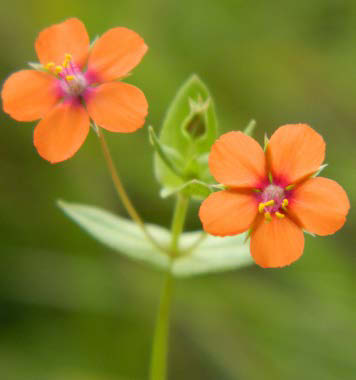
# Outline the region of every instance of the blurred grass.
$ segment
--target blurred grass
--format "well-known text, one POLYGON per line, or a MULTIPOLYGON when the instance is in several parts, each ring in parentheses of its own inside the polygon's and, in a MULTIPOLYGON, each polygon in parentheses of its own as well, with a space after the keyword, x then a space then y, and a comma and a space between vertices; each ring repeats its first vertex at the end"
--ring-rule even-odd
MULTIPOLYGON (((166 108, 180 85, 193 71, 200 75, 215 96, 221 132, 243 128, 252 117, 258 121, 256 136, 261 142, 265 131, 271 135, 277 126, 292 122, 308 122, 323 135, 327 143, 327 168, 322 174, 336 180, 347 189, 352 205, 356 196, 355 144, 356 134, 355 92, 356 88, 356 3, 352 1, 314 0, 261 2, 200 0, 179 2, 156 0, 151 2, 66 0, 59 2, 13 0, 3 5, 0 17, 0 80, 35 58, 33 43, 41 28, 76 15, 85 22, 92 38, 111 27, 121 25, 134 29, 144 37, 151 50, 127 80, 144 90, 150 105, 149 123, 158 130, 166 108)), ((38 156, 32 144, 33 123, 17 123, 1 113, 0 175, 0 378, 6 380, 83 380, 146 379, 152 330, 162 275, 131 263, 96 243, 65 217, 54 205, 57 198, 97 205, 124 214, 116 198, 93 132, 76 156, 63 164, 52 166, 38 156)), ((304 257, 291 267, 283 270, 263 270, 253 266, 242 271, 181 281, 177 283, 172 336, 170 379, 314 379, 355 379, 356 304, 355 291, 355 214, 352 208, 345 228, 332 237, 312 238, 308 236, 304 257)), ((172 202, 158 198, 159 187, 154 178, 151 165, 152 153, 145 128, 134 135, 107 135, 117 165, 135 203, 147 221, 169 225, 172 202)), ((200 228, 195 205, 191 210, 188 229, 200 228)))

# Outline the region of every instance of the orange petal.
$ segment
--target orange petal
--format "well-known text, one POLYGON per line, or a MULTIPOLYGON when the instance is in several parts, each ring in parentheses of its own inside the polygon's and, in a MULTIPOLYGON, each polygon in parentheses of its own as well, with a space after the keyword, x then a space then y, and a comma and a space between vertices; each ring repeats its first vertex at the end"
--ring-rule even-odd
POLYGON ((209 166, 212 174, 218 182, 231 187, 258 187, 260 183, 264 181, 266 174, 264 153, 260 145, 252 138, 240 132, 233 131, 223 135, 213 144, 209 158, 209 166))
POLYGON ((148 105, 145 97, 141 90, 131 85, 121 82, 104 83, 96 88, 95 87, 86 99, 87 108, 90 116, 98 125, 110 131, 126 133, 133 132, 144 125, 148 109, 148 105))
POLYGON ((44 65, 50 62, 54 62, 56 66, 63 63, 66 53, 71 54, 73 60, 78 66, 83 67, 87 60, 89 49, 89 38, 84 24, 79 20, 75 18, 71 18, 59 24, 53 25, 43 30, 36 39, 35 48, 40 62, 44 65))
POLYGON ((84 142, 89 130, 89 117, 85 109, 80 105, 69 103, 62 103, 57 106, 43 119, 39 123, 36 127, 34 133, 34 144, 39 154, 45 159, 53 163, 61 162, 73 156, 84 142))
POLYGON ((298 259, 302 255, 304 247, 304 235, 302 229, 297 226, 292 220, 287 217, 280 219, 273 216, 271 221, 267 222, 261 218, 255 229, 252 231, 250 246, 252 256, 258 265, 265 268, 269 268, 282 267, 290 264, 298 259))
POLYGON ((288 185, 293 184, 305 177, 311 175, 317 171, 324 160, 325 152, 325 143, 322 137, 314 130, 306 124, 289 124, 278 128, 272 136, 269 142, 267 150, 267 156, 270 169, 272 173, 273 177, 288 185))
POLYGON ((11 75, 6 81, 2 90, 2 94, 3 108, 5 112, 18 121, 31 121, 40 119, 58 102, 60 95, 56 88, 56 79, 50 75, 45 73, 32 70, 22 70, 11 75))
POLYGON ((126 28, 119 27, 111 29, 102 35, 95 43, 89 57, 88 66, 88 71, 93 72, 98 79, 98 81, 111 81, 122 77, 128 74, 141 60, 148 48, 141 37, 136 33, 126 28))
POLYGON ((247 230, 253 222, 257 214, 257 202, 252 194, 239 193, 231 190, 226 191, 221 191, 211 194, 202 204, 199 211, 199 216, 205 231, 213 235, 220 236, 227 236, 239 234, 247 230))
POLYGON ((346 216, 350 207, 350 203, 346 193, 342 187, 336 181, 321 177, 309 179, 295 188, 288 209, 296 218, 305 230, 320 235, 327 235, 332 234, 342 227, 346 220, 346 216))

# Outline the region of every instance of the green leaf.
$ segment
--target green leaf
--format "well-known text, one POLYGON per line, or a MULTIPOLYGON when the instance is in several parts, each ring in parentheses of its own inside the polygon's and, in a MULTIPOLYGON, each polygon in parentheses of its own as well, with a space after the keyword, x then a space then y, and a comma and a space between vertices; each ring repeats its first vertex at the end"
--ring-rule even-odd
MULTIPOLYGON (((188 255, 182 256, 175 260, 173 267, 173 272, 175 276, 182 277, 190 276, 214 272, 219 272, 241 268, 250 265, 254 263, 249 252, 249 241, 245 242, 246 238, 246 233, 230 237, 216 237, 208 235, 196 249, 188 255)), ((181 243, 183 247, 189 247, 200 238, 202 231, 188 232, 182 234, 181 243)))
MULTIPOLYGON (((60 200, 57 205, 74 221, 93 237, 100 242, 121 253, 133 259, 147 263, 160 268, 168 268, 169 259, 167 255, 153 247, 151 243, 147 240, 141 230, 136 224, 129 220, 96 207, 83 205, 74 203, 68 203, 60 200)), ((168 246, 170 239, 170 232, 164 228, 154 225, 147 225, 147 228, 154 238, 163 246, 168 246)))
MULTIPOLYGON (((160 251, 150 243, 137 225, 131 221, 96 207, 61 201, 58 201, 58 205, 64 212, 68 216, 94 238, 112 249, 134 260, 145 263, 162 270, 168 270, 170 261, 168 255, 160 251)), ((202 231, 182 233, 180 241, 181 250, 186 252, 174 260, 172 267, 172 273, 178 277, 190 276, 213 272, 218 272, 235 269, 249 265, 253 263, 249 253, 249 244, 245 242, 246 234, 223 238, 210 236, 206 236, 204 240, 191 251, 188 250, 202 237, 202 231)), ((170 241, 170 231, 157 225, 147 224, 147 229, 160 245, 168 248, 170 241)))
POLYGON ((207 173, 207 161, 200 161, 199 158, 209 152, 212 144, 215 140, 217 136, 217 122, 213 102, 210 94, 204 83, 195 74, 185 82, 178 92, 168 110, 159 138, 160 143, 175 150, 183 157, 183 161, 179 165, 179 170, 183 175, 179 176, 171 170, 156 152, 154 159, 155 173, 157 178, 162 185, 170 190, 179 187, 186 182, 192 179, 213 181, 207 173))
POLYGON ((182 173, 179 168, 175 163, 178 160, 174 159, 178 156, 179 158, 179 153, 175 150, 162 144, 161 143, 157 137, 154 131, 152 126, 149 126, 148 130, 149 132, 150 141, 159 157, 166 165, 175 174, 179 177, 182 177, 182 173))

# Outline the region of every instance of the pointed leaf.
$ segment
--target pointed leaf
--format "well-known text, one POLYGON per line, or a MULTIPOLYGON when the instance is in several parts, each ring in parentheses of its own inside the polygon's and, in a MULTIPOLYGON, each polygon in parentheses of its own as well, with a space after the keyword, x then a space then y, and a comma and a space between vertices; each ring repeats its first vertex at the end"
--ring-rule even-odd
POLYGON ((163 161, 158 154, 155 154, 154 162, 156 177, 163 186, 169 189, 180 187, 185 182, 192 179, 204 180, 207 178, 202 178, 207 171, 207 162, 198 161, 200 156, 209 152, 212 144, 215 140, 217 136, 217 122, 213 102, 210 94, 207 88, 201 80, 196 75, 192 75, 184 84, 178 92, 167 113, 159 138, 160 143, 166 146, 170 147, 179 152, 184 159, 179 168, 180 172, 183 172, 183 178, 175 174, 163 161))
MULTIPOLYGON (((95 239, 115 250, 135 260, 139 260, 160 268, 167 268, 169 261, 168 256, 154 248, 151 243, 147 240, 139 227, 134 222, 101 209, 91 206, 65 202, 60 200, 57 205, 73 220, 77 223, 95 239)), ((168 246, 170 239, 170 235, 169 231, 161 227, 154 225, 147 225, 148 230, 157 241, 163 246, 168 246)))
MULTIPOLYGON (((236 269, 251 265, 255 262, 251 257, 249 247, 249 241, 245 242, 246 238, 246 233, 230 237, 215 237, 208 234, 202 242, 191 254, 177 258, 173 265, 173 272, 176 276, 181 277, 190 276, 213 272, 219 272, 236 269)), ((202 231, 184 233, 181 238, 181 245, 186 248, 192 245, 201 235, 202 231)))
MULTIPOLYGON (((58 202, 59 207, 74 221, 94 238, 112 249, 136 261, 140 261, 162 270, 168 270, 170 259, 166 254, 158 250, 147 240, 139 227, 134 223, 126 219, 95 207, 61 201, 58 202)), ((178 277, 192 276, 212 272, 219 272, 235 269, 253 264, 249 251, 249 243, 245 242, 246 234, 223 238, 207 235, 205 239, 189 253, 188 249, 201 238, 202 231, 182 233, 180 241, 181 249, 187 252, 176 258, 172 266, 172 273, 178 277)), ((156 225, 146 225, 149 231, 160 245, 167 247, 170 242, 170 232, 166 229, 156 225)))

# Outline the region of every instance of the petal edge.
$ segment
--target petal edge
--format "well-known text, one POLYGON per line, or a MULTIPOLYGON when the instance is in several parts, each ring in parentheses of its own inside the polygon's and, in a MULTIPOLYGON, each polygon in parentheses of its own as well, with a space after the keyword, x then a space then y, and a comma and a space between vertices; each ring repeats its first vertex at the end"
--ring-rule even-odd
POLYGON ((71 54, 75 63, 80 67, 83 67, 87 60, 89 52, 89 47, 90 41, 84 24, 78 18, 70 18, 61 23, 55 24, 41 31, 38 36, 35 43, 35 49, 40 62, 44 65, 50 62, 54 62, 57 65, 62 65, 66 53, 71 54))
POLYGON ((212 174, 218 182, 230 187, 237 188, 250 188, 257 187, 265 180, 266 174, 266 165, 264 152, 259 144, 252 138, 239 131, 233 131, 223 135, 213 144, 209 158, 209 167, 212 174))
POLYGON ((68 103, 63 103, 58 105, 43 119, 39 122, 34 131, 34 144, 41 157, 52 163, 57 163, 68 159, 76 153, 85 140, 89 131, 89 117, 85 109, 80 105, 68 103))
POLYGON ((273 216, 271 222, 266 222, 261 216, 258 223, 252 232, 250 244, 251 254, 257 264, 264 268, 274 268, 287 266, 299 259, 303 252, 304 246, 304 235, 302 229, 295 224, 292 220, 287 217, 280 219, 273 216))
POLYGON ((130 133, 135 131, 144 125, 148 110, 148 106, 147 101, 142 91, 136 87, 122 82, 110 82, 97 86, 86 98, 86 104, 90 117, 101 127, 112 132, 130 133))
POLYGON ((346 216, 350 207, 350 203, 346 193, 342 187, 336 182, 327 178, 321 177, 316 177, 307 180, 295 188, 289 208, 291 213, 300 223, 305 230, 312 233, 323 236, 333 234, 343 226, 346 220, 346 216))
POLYGON ((321 135, 316 132, 316 131, 306 124, 288 124, 278 128, 270 138, 267 149, 267 159, 270 170, 274 178, 286 185, 294 184, 299 181, 311 175, 317 171, 324 160, 325 154, 325 143, 321 135))
POLYGON ((1 93, 2 97, 4 111, 10 115, 13 118, 19 121, 32 121, 37 120, 45 116, 55 105, 60 100, 60 95, 56 88, 56 79, 45 73, 32 70, 21 70, 11 75, 5 82, 1 93))
POLYGON ((225 190, 211 194, 202 202, 199 212, 199 216, 205 231, 216 236, 232 236, 247 231, 252 224, 257 214, 257 204, 253 195, 229 190, 225 190))
POLYGON ((137 66, 145 54, 148 48, 143 39, 135 32, 129 29, 122 27, 118 27, 109 30, 100 37, 95 43, 90 54, 88 62, 88 71, 93 73, 94 77, 97 77, 99 82, 106 82, 121 78, 127 75, 133 68, 137 66))

